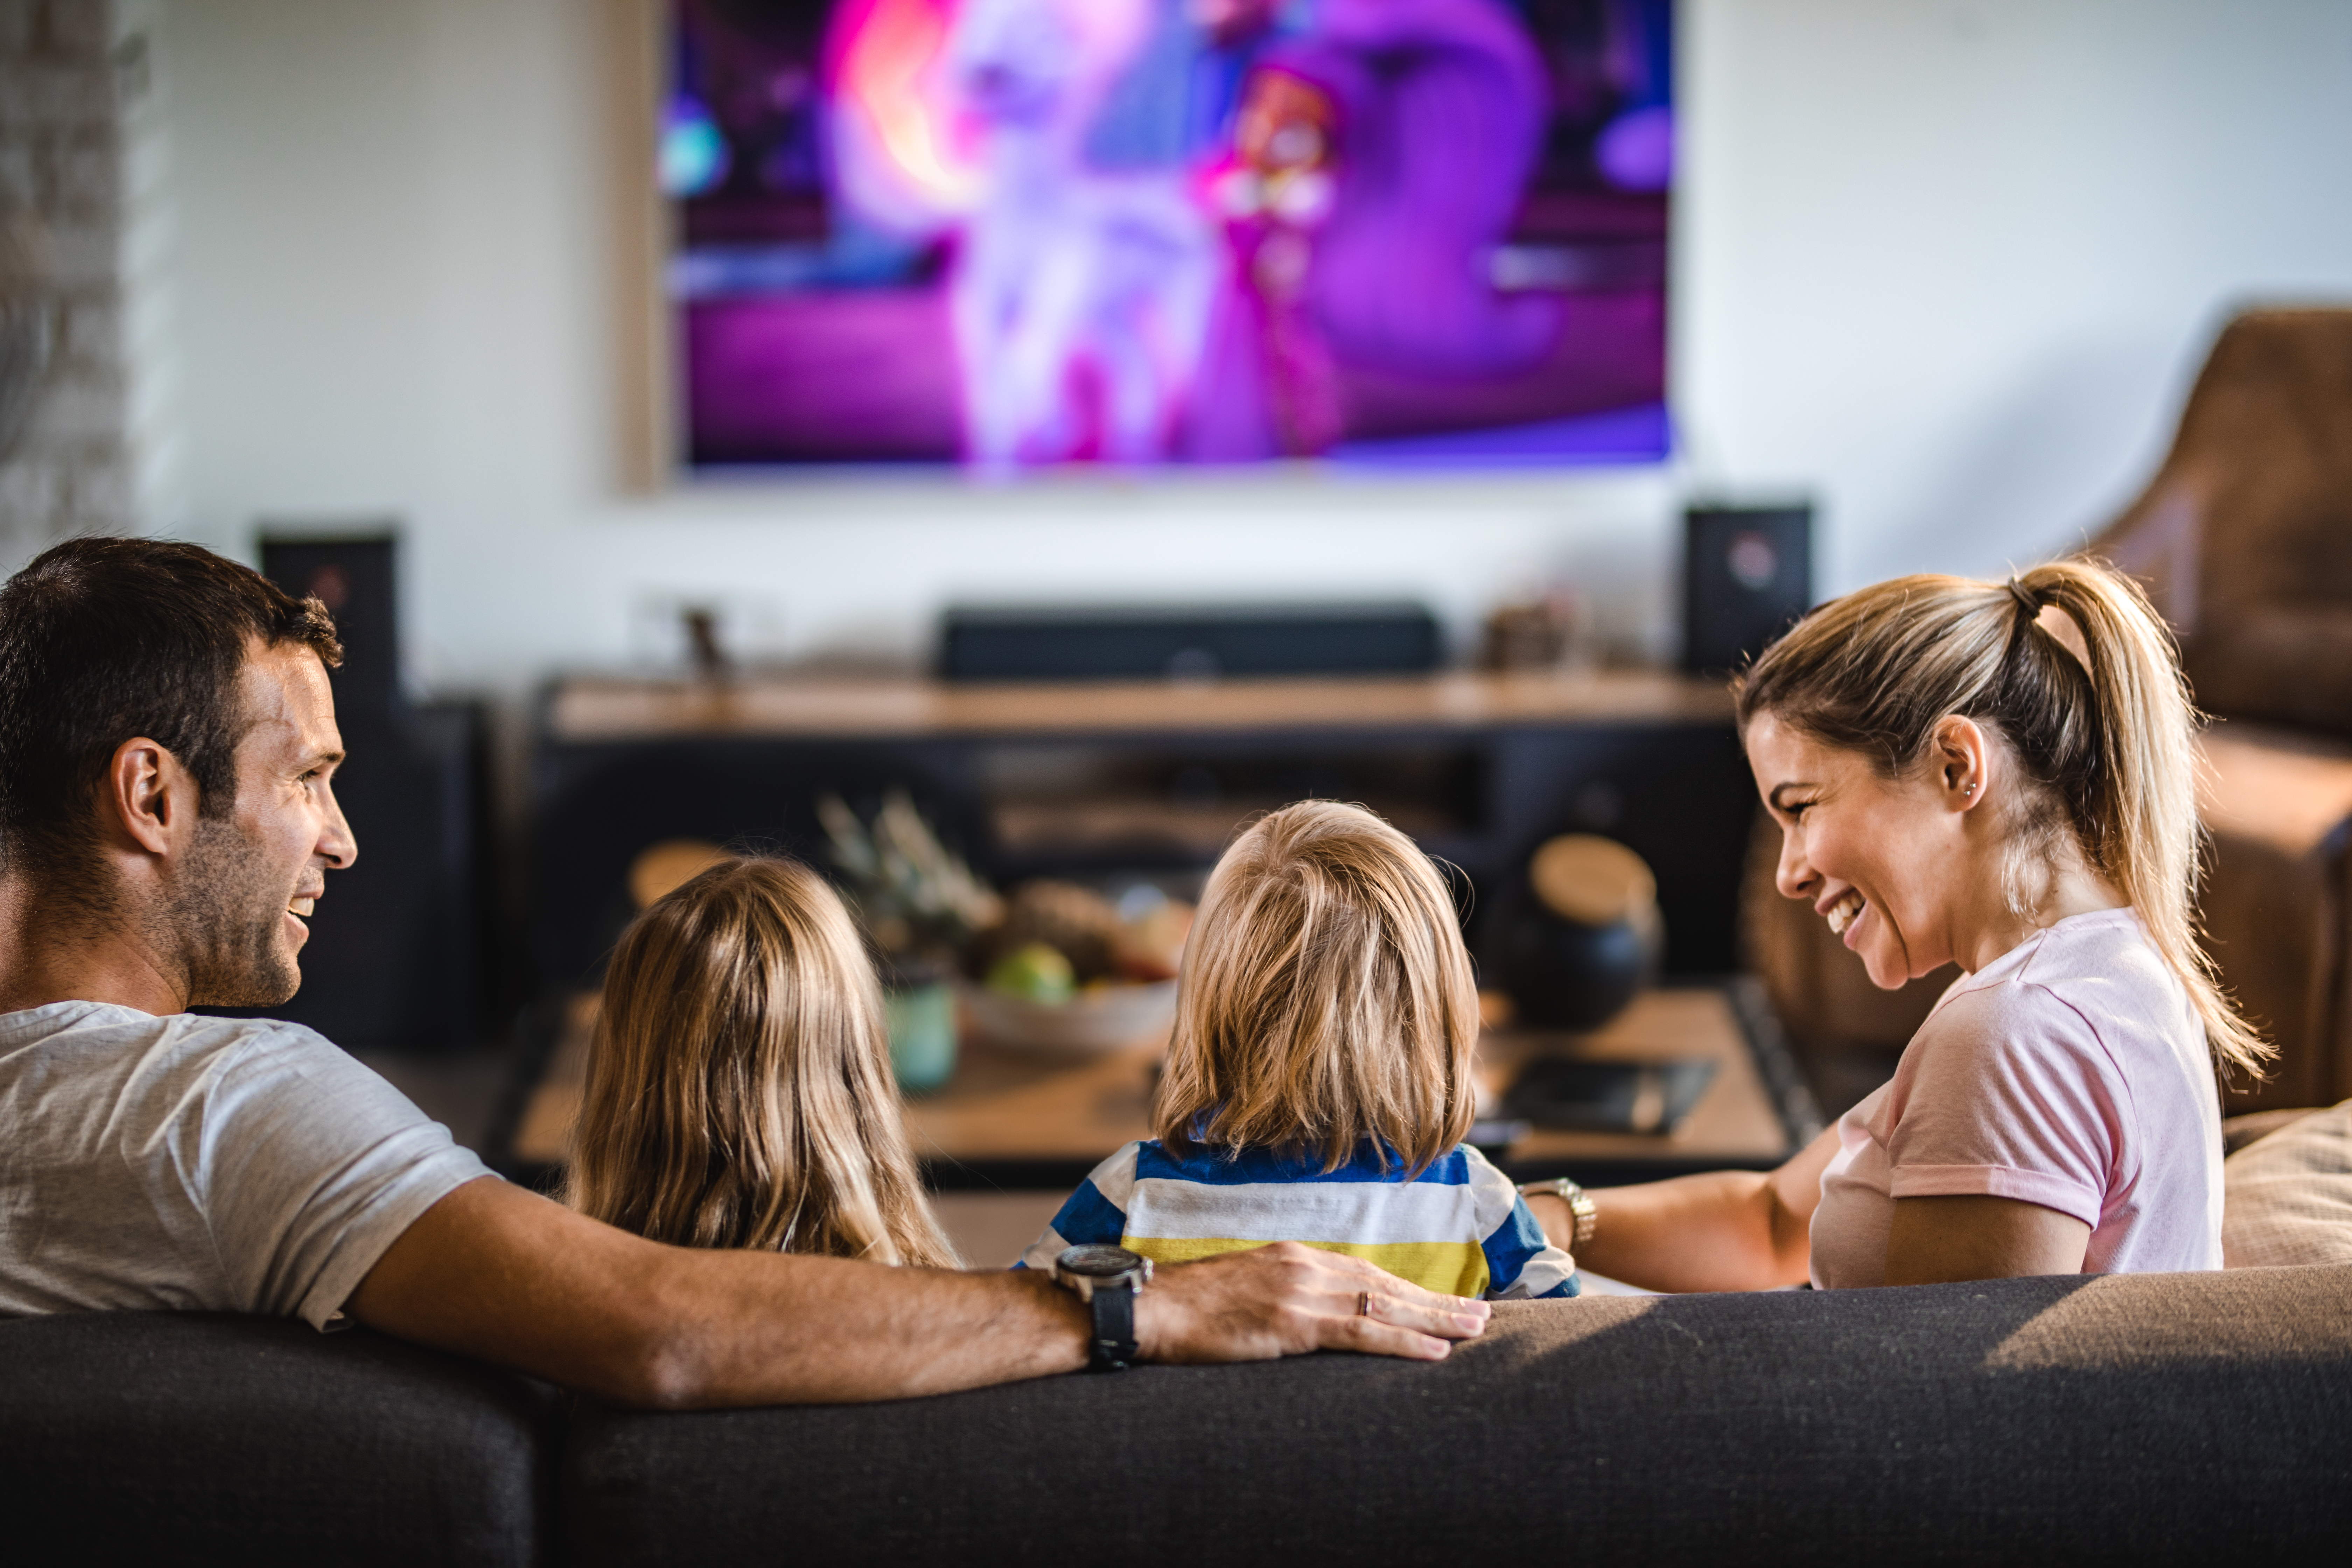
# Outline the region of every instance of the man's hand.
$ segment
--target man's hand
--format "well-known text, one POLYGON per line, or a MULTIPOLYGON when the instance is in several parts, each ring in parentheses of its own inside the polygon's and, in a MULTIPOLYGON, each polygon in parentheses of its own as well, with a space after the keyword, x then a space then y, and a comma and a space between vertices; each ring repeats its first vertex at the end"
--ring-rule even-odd
POLYGON ((1160 1269, 1137 1300, 1137 1338, 1142 1360, 1162 1363, 1213 1363, 1271 1359, 1325 1348, 1433 1361, 1446 1357, 1452 1342, 1481 1334, 1492 1311, 1486 1302, 1438 1294, 1412 1285, 1360 1258, 1285 1242, 1160 1269), (1358 1306, 1368 1295, 1370 1314, 1359 1315, 1358 1306))
MULTIPOLYGON (((673 1408, 910 1397, 1074 1370, 1087 1364, 1087 1314, 1075 1296, 1035 1271, 966 1273, 767 1252, 688 1249, 657 1245, 596 1222, 525 1191, 485 1177, 445 1196, 387 1250, 345 1306, 354 1319, 403 1338, 506 1364, 623 1405, 673 1408)), ((1486 1304, 1427 1293, 1358 1259, 1286 1244, 1166 1269, 1138 1300, 1138 1335, 1144 1356, 1167 1362, 1239 1361, 1332 1347, 1435 1360, 1485 1326, 1486 1304), (1354 1315, 1360 1292, 1370 1292, 1372 1318, 1354 1315)))

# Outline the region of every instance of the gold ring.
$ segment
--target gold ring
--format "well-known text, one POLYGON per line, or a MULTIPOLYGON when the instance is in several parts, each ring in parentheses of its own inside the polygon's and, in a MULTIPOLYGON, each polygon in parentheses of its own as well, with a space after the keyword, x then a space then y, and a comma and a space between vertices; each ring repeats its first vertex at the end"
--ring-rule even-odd
POLYGON ((1370 1298, 1369 1290, 1360 1291, 1356 1315, 1362 1317, 1370 1317, 1370 1298))

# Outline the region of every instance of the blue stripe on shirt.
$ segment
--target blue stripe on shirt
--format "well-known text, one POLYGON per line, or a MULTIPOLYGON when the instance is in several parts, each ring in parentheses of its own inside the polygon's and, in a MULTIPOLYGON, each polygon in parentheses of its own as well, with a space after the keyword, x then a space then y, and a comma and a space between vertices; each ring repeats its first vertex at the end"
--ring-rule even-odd
POLYGON ((1108 1200, 1091 1179, 1081 1184, 1053 1218, 1052 1227, 1068 1246, 1121 1243, 1126 1226, 1127 1214, 1108 1200))
MULTIPOLYGON (((1322 1171, 1323 1155, 1315 1152, 1279 1152, 1258 1149, 1203 1149, 1179 1159, 1153 1140, 1143 1142, 1139 1151, 1135 1173, 1136 1180, 1177 1180, 1214 1186, 1274 1184, 1383 1182, 1401 1184, 1406 1180, 1404 1169, 1391 1153, 1370 1143, 1335 1171, 1322 1171)), ((1470 1179, 1467 1160, 1458 1146, 1414 1177, 1413 1181, 1449 1185, 1465 1185, 1470 1179)))
MULTIPOLYGON (((1551 1245, 1523 1198, 1515 1201, 1510 1215, 1482 1244, 1490 1277, 1490 1290, 1499 1292, 1516 1282, 1529 1262, 1551 1245)), ((1532 1299, 1577 1295, 1577 1285, 1573 1275, 1564 1283, 1532 1299)))

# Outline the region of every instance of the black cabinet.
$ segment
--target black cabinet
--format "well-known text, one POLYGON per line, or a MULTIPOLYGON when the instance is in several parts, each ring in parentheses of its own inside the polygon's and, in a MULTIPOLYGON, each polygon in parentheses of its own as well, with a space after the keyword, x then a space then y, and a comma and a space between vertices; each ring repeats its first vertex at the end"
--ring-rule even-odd
POLYGON ((1236 826, 1255 812, 1310 795, 1358 801, 1380 812, 1465 874, 1464 906, 1474 952, 1486 953, 1522 905, 1527 858, 1549 836, 1575 830, 1606 834, 1635 848, 1656 871, 1670 972, 1715 974, 1735 967, 1738 886, 1754 795, 1724 690, 1713 682, 1645 674, 1061 687, 949 688, 922 683, 748 682, 732 688, 580 680, 556 686, 541 703, 533 765, 532 943, 544 986, 566 990, 590 979, 629 915, 626 870, 644 847, 672 837, 777 849, 824 863, 814 802, 834 792, 864 809, 902 787, 978 869, 1005 884, 1037 875, 1181 878, 1205 870, 1236 826))

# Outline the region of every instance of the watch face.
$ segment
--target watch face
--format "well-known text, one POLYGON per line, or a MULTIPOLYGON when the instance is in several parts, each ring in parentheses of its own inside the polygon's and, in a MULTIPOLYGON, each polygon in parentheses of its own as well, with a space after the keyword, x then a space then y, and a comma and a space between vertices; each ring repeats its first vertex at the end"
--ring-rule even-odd
POLYGON ((1091 1244, 1066 1248, 1056 1259, 1056 1268, 1065 1272, 1101 1279, 1114 1278, 1142 1267, 1145 1260, 1140 1255, 1120 1247, 1103 1244, 1091 1244))

